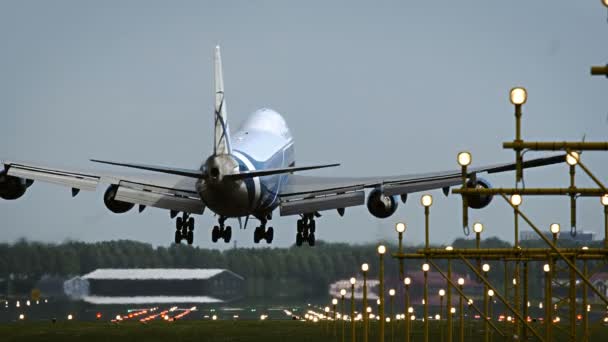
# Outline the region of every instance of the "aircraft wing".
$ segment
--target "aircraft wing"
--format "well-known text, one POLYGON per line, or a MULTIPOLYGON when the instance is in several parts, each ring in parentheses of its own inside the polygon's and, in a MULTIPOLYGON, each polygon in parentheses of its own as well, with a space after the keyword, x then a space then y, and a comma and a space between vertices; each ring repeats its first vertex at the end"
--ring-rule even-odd
POLYGON ((161 174, 105 172, 59 168, 29 163, 10 161, 2 161, 0 165, 0 173, 27 180, 44 182, 64 186, 72 189, 72 196, 76 196, 81 190, 90 191, 95 191, 100 183, 116 187, 115 199, 124 202, 195 214, 202 214, 204 210, 204 205, 195 187, 196 179, 184 176, 161 174))
MULTIPOLYGON (((280 194, 281 202, 280 206, 281 216, 312 213, 324 210, 337 209, 365 204, 365 189, 374 188, 381 188, 384 194, 388 196, 401 195, 423 191, 443 188, 447 192, 449 187, 461 184, 462 180, 461 170, 446 171, 383 177, 350 178, 330 177, 321 177, 297 175, 289 175, 287 182, 283 187, 280 194)), ((468 177, 485 172, 490 174, 515 170, 515 163, 501 163, 482 167, 468 168, 468 177)), ((561 163, 565 161, 565 155, 553 155, 553 156, 531 159, 523 162, 523 168, 530 168, 561 163)))

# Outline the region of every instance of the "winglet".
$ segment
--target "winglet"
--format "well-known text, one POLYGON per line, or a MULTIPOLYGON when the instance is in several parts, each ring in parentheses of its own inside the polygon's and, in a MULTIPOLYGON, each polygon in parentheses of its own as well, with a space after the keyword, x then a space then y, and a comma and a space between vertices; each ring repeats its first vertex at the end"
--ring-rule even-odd
POLYGON ((224 95, 224 87, 222 69, 222 63, 221 58, 220 47, 219 45, 215 47, 214 66, 215 88, 215 99, 214 120, 215 124, 214 145, 214 155, 223 154, 230 154, 231 152, 230 136, 226 110, 226 103, 224 95))

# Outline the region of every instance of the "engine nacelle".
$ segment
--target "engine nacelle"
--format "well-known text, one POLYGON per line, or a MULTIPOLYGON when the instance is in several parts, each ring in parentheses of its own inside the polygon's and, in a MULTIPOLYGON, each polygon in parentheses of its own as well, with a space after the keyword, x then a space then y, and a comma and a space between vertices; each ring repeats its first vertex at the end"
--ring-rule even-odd
POLYGON ((7 175, 5 170, 0 173, 0 198, 7 200, 15 200, 23 196, 28 188, 33 184, 33 180, 29 180, 17 177, 7 175))
POLYGON ((370 213, 376 217, 381 218, 386 218, 394 214, 398 206, 398 202, 396 196, 388 196, 384 194, 379 189, 375 189, 370 192, 367 201, 367 206, 370 213))
POLYGON ((132 209, 134 206, 134 204, 117 200, 115 198, 118 189, 118 185, 110 185, 106 191, 104 195, 104 202, 107 208, 114 213, 120 214, 125 213, 132 209))
MULTIPOLYGON (((493 198, 493 195, 472 195, 467 197, 467 203, 470 208, 476 209, 480 209, 485 207, 490 204, 493 198)), ((467 184, 468 187, 483 188, 488 189, 492 188, 491 184, 486 180, 479 177, 476 182, 469 180, 467 184)))

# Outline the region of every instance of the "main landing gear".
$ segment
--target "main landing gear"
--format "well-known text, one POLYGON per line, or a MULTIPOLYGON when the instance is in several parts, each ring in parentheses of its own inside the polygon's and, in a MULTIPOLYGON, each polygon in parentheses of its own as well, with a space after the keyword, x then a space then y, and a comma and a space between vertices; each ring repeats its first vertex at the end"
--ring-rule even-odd
POLYGON ((216 243, 220 238, 224 240, 225 244, 226 243, 230 242, 232 234, 232 230, 231 226, 224 226, 225 220, 226 222, 226 217, 220 217, 219 220, 219 226, 214 226, 212 230, 212 242, 216 243))
POLYGON ((300 247, 305 240, 310 246, 315 246, 315 234, 316 226, 315 221, 313 215, 305 215, 297 221, 296 246, 300 247))
POLYGON ((187 241, 188 245, 192 245, 194 237, 193 233, 194 227, 194 218, 190 217, 188 213, 183 213, 183 217, 177 217, 176 222, 175 243, 179 245, 184 238, 187 241))
POLYGON ((268 219, 264 218, 260 220, 261 224, 261 225, 255 228, 254 233, 254 243, 258 244, 262 239, 265 239, 268 244, 272 243, 274 235, 274 232, 273 227, 268 227, 270 228, 266 229, 267 220, 268 219))

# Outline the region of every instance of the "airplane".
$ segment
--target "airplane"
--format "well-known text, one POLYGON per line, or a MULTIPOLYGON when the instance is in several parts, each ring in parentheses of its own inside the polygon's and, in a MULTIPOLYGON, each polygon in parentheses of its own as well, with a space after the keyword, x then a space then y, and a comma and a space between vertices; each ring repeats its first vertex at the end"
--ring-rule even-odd
MULTIPOLYGON (((93 162, 146 171, 129 174, 55 168, 44 165, 2 160, 0 167, 0 198, 11 200, 19 199, 36 180, 70 187, 74 198, 81 190, 94 191, 100 183, 109 185, 103 196, 107 208, 114 213, 126 213, 137 205, 140 213, 148 206, 169 210, 171 219, 176 219, 174 241, 177 245, 183 240, 192 245, 194 237, 194 215, 202 215, 207 207, 218 217, 218 224, 211 229, 211 238, 214 243, 221 239, 227 243, 231 241, 232 229, 225 220, 236 218, 241 228, 246 226, 250 218, 258 219, 260 224, 253 232, 254 243, 264 240, 269 244, 273 242, 274 228, 267 225, 277 207, 281 216, 296 215, 300 217, 297 221, 296 245, 300 246, 306 241, 310 247, 315 245, 316 220, 323 211, 336 210, 341 217, 345 214, 345 208, 366 204, 369 212, 377 218, 388 218, 396 212, 400 200, 405 204, 408 194, 435 189, 443 189, 447 197, 450 187, 462 183, 461 170, 383 177, 351 178, 306 176, 295 174, 302 171, 338 166, 339 164, 296 166, 293 138, 284 118, 274 110, 265 108, 257 110, 244 121, 238 131, 231 132, 228 125, 220 49, 217 45, 214 56, 215 105, 214 116, 214 141, 213 152, 201 165, 199 169, 187 169, 172 167, 91 159, 93 162)), ((494 173, 515 170, 513 162, 467 169, 468 186, 491 188, 490 182, 476 175, 482 173, 494 173)), ((523 168, 534 167, 560 163, 566 160, 563 154, 524 161, 523 168)), ((468 206, 477 209, 486 207, 492 200, 491 196, 468 197, 468 206)))

